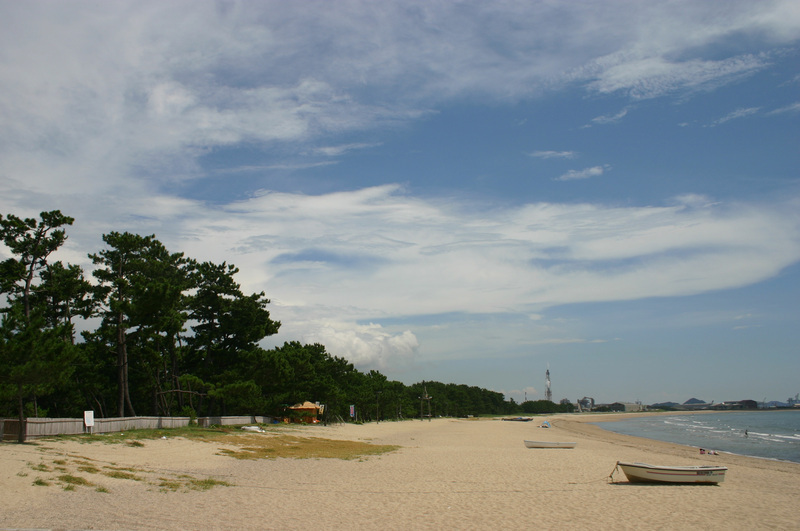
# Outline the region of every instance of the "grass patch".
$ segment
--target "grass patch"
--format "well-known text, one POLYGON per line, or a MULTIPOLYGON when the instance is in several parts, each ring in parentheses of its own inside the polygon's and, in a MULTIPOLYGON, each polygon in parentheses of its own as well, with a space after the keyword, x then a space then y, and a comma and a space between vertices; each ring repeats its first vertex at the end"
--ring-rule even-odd
MULTIPOLYGON (((135 429, 117 433, 60 435, 40 439, 40 441, 55 440, 72 440, 84 443, 90 443, 101 442, 109 444, 125 444, 136 447, 144 446, 139 441, 159 439, 163 437, 172 438, 180 437, 192 440, 211 441, 233 434, 242 433, 241 427, 234 426, 214 427, 206 428, 195 426, 187 426, 176 428, 146 429, 135 429)), ((265 425, 261 427, 267 432, 277 432, 282 428, 271 425, 265 425)))
MULTIPOLYGON (((180 437, 194 441, 210 443, 219 445, 219 454, 239 459, 325 459, 358 460, 395 451, 400 446, 371 444, 367 441, 336 440, 318 437, 301 436, 314 430, 289 428, 282 426, 264 426, 264 432, 258 433, 244 431, 235 426, 203 428, 191 426, 182 428, 135 430, 105 435, 79 435, 61 436, 50 438, 56 440, 74 440, 84 443, 101 442, 111 444, 122 444, 132 447, 143 447, 146 440, 180 437)), ((173 474, 129 467, 118 466, 113 462, 105 462, 79 455, 66 459, 59 455, 39 463, 28 462, 28 466, 35 471, 61 475, 51 480, 62 486, 66 490, 74 490, 80 486, 93 486, 97 492, 110 492, 107 488, 95 485, 76 474, 101 474, 113 479, 135 481, 158 488, 161 492, 192 491, 206 491, 217 486, 232 486, 231 483, 211 478, 200 479, 184 474, 173 474)), ((33 485, 47 486, 52 483, 38 477, 33 485)))
POLYGON ((134 468, 128 467, 106 466, 105 468, 111 470, 129 472, 140 472, 141 470, 134 468))
POLYGON ((400 447, 393 445, 376 445, 358 441, 336 440, 313 437, 301 437, 290 435, 282 435, 269 437, 261 436, 246 436, 237 435, 230 437, 226 437, 219 441, 239 446, 240 450, 222 449, 220 453, 237 459, 290 458, 300 459, 315 458, 329 458, 351 460, 371 455, 382 455, 396 450, 400 447))
POLYGON ((108 470, 103 472, 105 476, 117 479, 129 480, 140 481, 141 479, 133 473, 127 471, 121 470, 108 470))
POLYGON ((176 491, 181 489, 185 485, 182 482, 167 478, 159 478, 159 482, 158 484, 159 488, 163 491, 176 491))
POLYGON ((336 440, 314 437, 302 437, 285 433, 287 429, 282 426, 266 425, 261 427, 266 433, 243 432, 238 426, 229 426, 205 428, 190 426, 178 428, 129 430, 121 433, 98 435, 75 435, 58 437, 75 439, 84 442, 102 442, 110 444, 124 444, 134 447, 143 447, 142 441, 168 437, 172 438, 179 437, 200 442, 208 442, 233 446, 239 449, 221 449, 220 454, 240 459, 287 458, 303 459, 308 458, 328 458, 352 460, 374 455, 379 455, 397 450, 399 446, 389 445, 376 445, 361 441, 352 441, 336 440))
POLYGON ((183 474, 179 479, 175 479, 163 477, 159 478, 158 487, 164 492, 168 491, 191 490, 207 491, 216 486, 233 486, 225 481, 217 480, 212 478, 198 479, 183 474))
POLYGON ((231 486, 229 483, 211 478, 206 479, 202 480, 193 479, 188 482, 187 486, 192 489, 205 491, 210 489, 216 486, 231 486))
POLYGON ((89 481, 82 477, 76 476, 69 474, 64 474, 57 477, 58 481, 68 486, 86 486, 90 486, 92 485, 89 481))
POLYGON ((193 426, 186 427, 163 429, 140 429, 128 430, 124 432, 93 435, 81 435, 63 436, 73 438, 82 442, 103 442, 109 444, 124 444, 134 447, 144 446, 140 441, 159 439, 166 437, 172 438, 179 437, 194 440, 212 440, 238 430, 236 427, 230 426, 226 427, 204 428, 193 426))

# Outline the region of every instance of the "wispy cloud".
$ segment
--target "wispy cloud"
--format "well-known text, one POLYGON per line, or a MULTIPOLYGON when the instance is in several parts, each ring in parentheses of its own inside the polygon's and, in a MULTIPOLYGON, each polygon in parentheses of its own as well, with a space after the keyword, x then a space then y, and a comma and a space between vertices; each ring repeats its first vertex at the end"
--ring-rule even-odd
POLYGON ((619 112, 613 115, 605 115, 596 117, 591 120, 591 123, 597 125, 604 125, 618 122, 627 115, 629 109, 624 109, 619 112))
POLYGON ((529 155, 532 157, 544 159, 558 158, 562 158, 571 159, 576 157, 577 153, 574 151, 553 151, 549 150, 545 151, 541 151, 537 150, 530 153, 529 155))
MULTIPOLYGON (((93 5, 55 3, 44 9, 6 3, 8 15, 0 23, 0 47, 14 52, 4 58, 0 76, 3 97, 0 151, 8 165, 28 156, 64 169, 105 164, 104 175, 125 175, 144 160, 182 178, 201 175, 196 159, 211 149, 243 143, 281 143, 303 149, 328 134, 390 126, 425 116, 433 103, 476 94, 497 100, 535 97, 574 82, 597 94, 624 93, 635 99, 652 98, 687 90, 709 89, 756 72, 771 63, 769 55, 743 55, 714 60, 674 59, 738 33, 769 36, 772 44, 792 43, 793 2, 776 2, 760 6, 757 18, 747 1, 730 5, 724 18, 715 17, 716 6, 693 2, 665 5, 648 3, 631 10, 627 4, 610 2, 596 5, 521 4, 389 3, 366 11, 361 3, 343 1, 334 8, 299 12, 291 3, 240 3, 221 8, 213 2, 196 2, 188 16, 184 3, 134 2, 93 5)), ((623 116, 600 117, 600 124, 623 116)), ((318 148, 337 152, 336 145, 318 148)))
POLYGON ((753 115, 759 112, 760 107, 751 107, 749 108, 741 108, 734 111, 719 119, 714 121, 711 125, 715 126, 723 124, 732 120, 738 119, 753 115))
POLYGON ((744 55, 716 61, 706 60, 691 60, 683 62, 675 62, 661 56, 635 58, 628 51, 600 59, 595 67, 597 71, 597 79, 588 84, 590 88, 600 93, 624 92, 635 100, 650 99, 681 91, 710 90, 752 74, 764 68, 770 64, 767 57, 759 55, 744 55))
POLYGON ((284 307, 335 309, 347 300, 348 314, 372 320, 377 315, 403 315, 474 311, 474 290, 483 293, 483 308, 521 308, 542 307, 574 301, 619 300, 669 294, 687 294, 763 280, 800 257, 798 217, 789 206, 761 208, 755 205, 696 204, 692 209, 681 203, 668 207, 618 208, 599 205, 529 204, 501 212, 474 214, 468 204, 428 202, 405 195, 398 187, 388 186, 316 196, 271 193, 224 207, 207 208, 193 214, 182 209, 173 211, 180 216, 165 235, 171 245, 201 259, 225 256, 241 267, 243 279, 250 289, 266 289, 284 307), (307 253, 310 248, 341 256, 374 257, 370 270, 326 267, 313 271, 298 271, 294 263, 273 260, 280 255, 307 253), (508 278, 535 280, 536 290, 523 290, 508 284, 508 278), (557 257, 557 266, 548 261, 557 257))
POLYGON ((268 170, 298 170, 329 166, 337 164, 337 161, 320 161, 318 162, 292 162, 272 164, 262 165, 253 165, 231 166, 214 170, 214 173, 223 174, 258 172, 268 170))
POLYGON ((380 146, 382 143, 353 143, 349 144, 346 144, 334 146, 326 146, 313 148, 315 153, 330 157, 339 156, 351 151, 370 148, 380 146))
POLYGON ((769 115, 777 115, 791 113, 795 113, 800 112, 800 101, 771 111, 766 114, 769 115))
POLYGON ((557 181, 566 181, 587 179, 600 176, 610 169, 610 165, 604 165, 602 166, 595 166, 579 170, 571 170, 554 179, 557 181))

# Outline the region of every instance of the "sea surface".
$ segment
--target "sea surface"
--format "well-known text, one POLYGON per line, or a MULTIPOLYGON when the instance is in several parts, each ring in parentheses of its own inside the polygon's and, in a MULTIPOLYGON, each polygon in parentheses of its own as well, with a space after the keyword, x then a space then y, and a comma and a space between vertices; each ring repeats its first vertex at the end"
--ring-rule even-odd
POLYGON ((762 458, 796 462, 800 463, 800 411, 790 410, 767 411, 721 412, 667 416, 639 417, 621 421, 595 423, 600 427, 609 431, 711 450, 762 458))

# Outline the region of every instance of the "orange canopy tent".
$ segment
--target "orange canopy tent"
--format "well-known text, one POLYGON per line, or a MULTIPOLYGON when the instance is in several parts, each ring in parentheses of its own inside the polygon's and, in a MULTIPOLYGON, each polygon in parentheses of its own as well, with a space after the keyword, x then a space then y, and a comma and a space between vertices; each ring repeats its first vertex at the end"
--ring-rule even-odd
POLYGON ((317 416, 322 413, 322 408, 324 407, 308 401, 297 404, 288 408, 288 409, 292 411, 292 421, 298 423, 319 423, 317 416))

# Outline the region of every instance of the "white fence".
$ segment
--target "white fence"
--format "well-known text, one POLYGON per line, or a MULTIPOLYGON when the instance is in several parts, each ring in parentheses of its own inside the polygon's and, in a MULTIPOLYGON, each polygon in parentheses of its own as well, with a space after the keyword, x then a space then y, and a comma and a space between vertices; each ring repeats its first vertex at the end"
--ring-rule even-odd
MULTIPOLYGON (((107 433, 118 432, 135 429, 149 429, 174 428, 188 426, 190 422, 190 417, 123 417, 119 418, 95 418, 93 428, 86 428, 83 418, 29 418, 24 421, 23 426, 25 430, 26 438, 34 438, 61 435, 70 435, 88 433, 107 433)), ((261 416, 219 416, 215 417, 201 417, 196 419, 198 426, 205 427, 216 425, 270 424, 275 420, 271 417, 261 416)), ((0 419, 0 440, 17 440, 19 433, 19 419, 0 419)))

